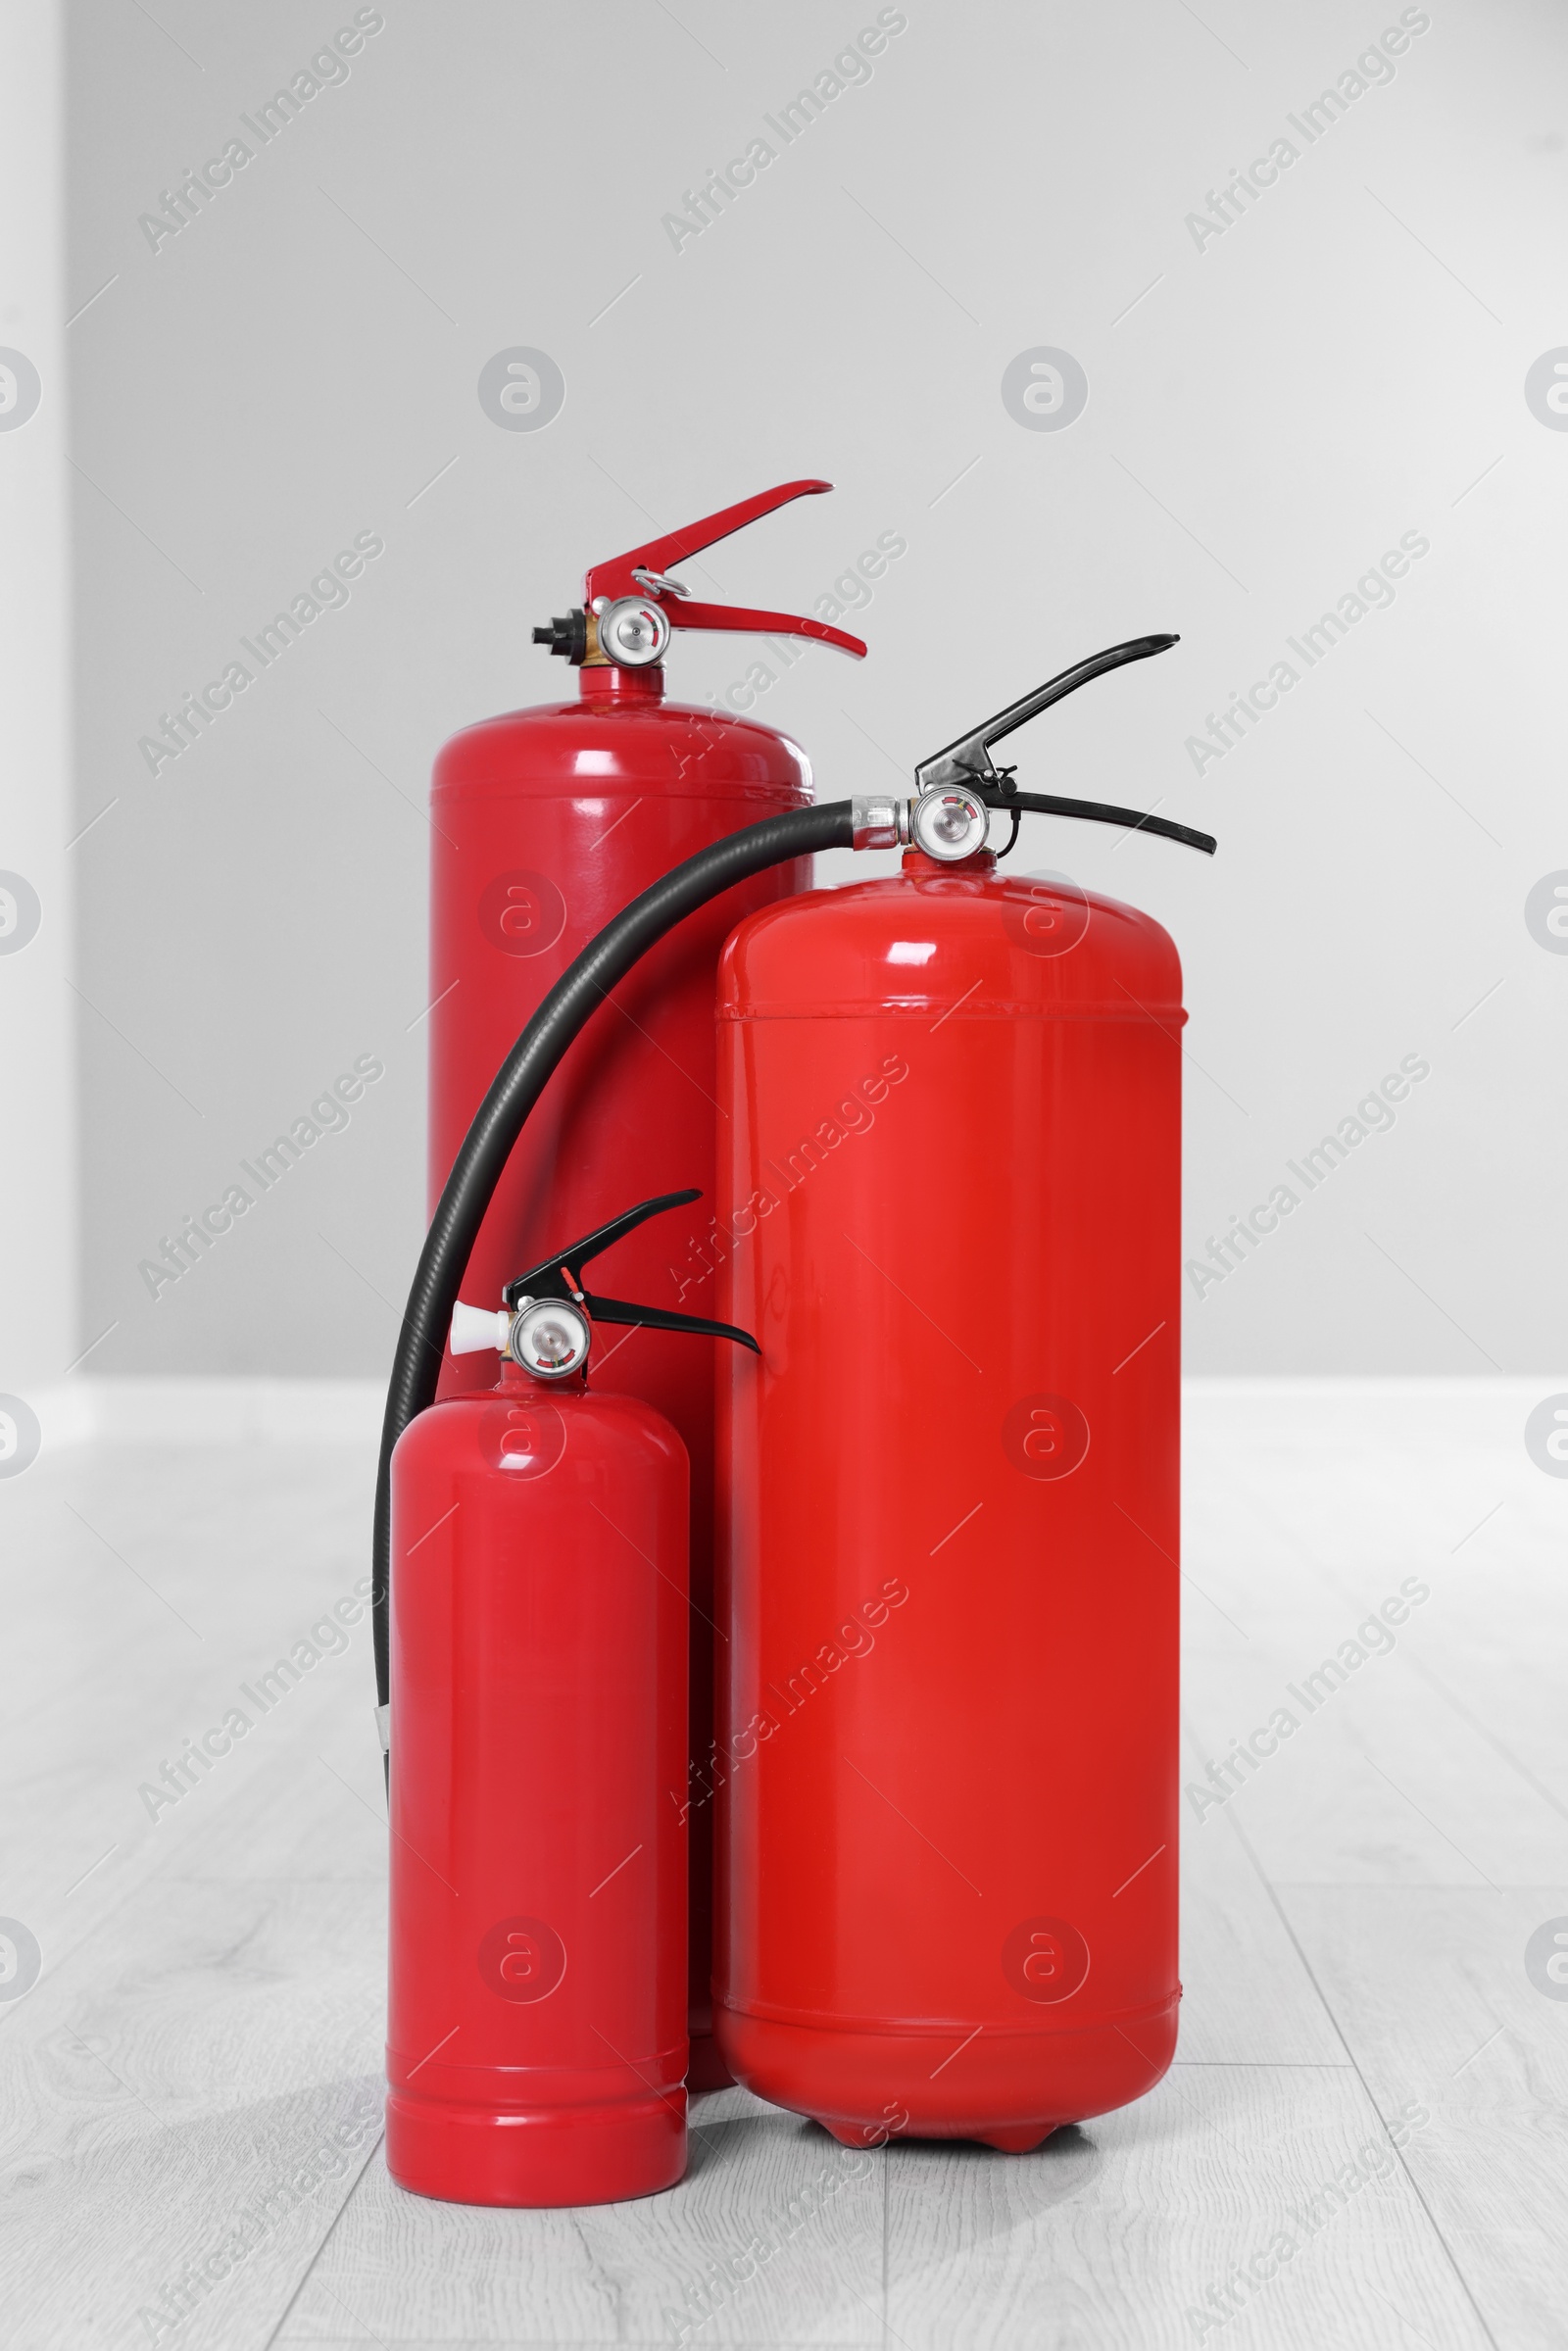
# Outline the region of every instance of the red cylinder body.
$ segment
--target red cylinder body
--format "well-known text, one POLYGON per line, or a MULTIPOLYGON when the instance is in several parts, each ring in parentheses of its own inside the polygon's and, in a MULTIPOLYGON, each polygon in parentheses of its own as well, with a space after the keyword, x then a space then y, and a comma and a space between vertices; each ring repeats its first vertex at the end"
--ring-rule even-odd
MULTIPOLYGON (((550 987, 604 924, 681 860, 739 827, 810 802, 806 756, 785 737, 742 718, 662 701, 662 670, 583 666, 579 700, 504 715, 463 731, 442 749, 433 771, 428 1200, 432 1211, 470 1120, 512 1044, 550 987)), ((712 988, 720 945, 740 916, 808 883, 808 859, 760 875, 691 917, 643 959, 572 1048, 526 1126, 485 1219, 462 1292, 467 1301, 492 1306, 517 1268, 640 1198, 695 1185, 705 1194, 683 1222, 646 1228, 620 1244, 604 1279, 623 1296, 710 1313, 715 1092, 712 988)), ((614 1384, 664 1413, 686 1444, 692 1467, 691 1756, 702 1765, 711 1745, 713 1349, 665 1335, 635 1331, 615 1349, 614 1384)), ((690 2016, 694 2088, 722 2082, 710 2034, 710 1818, 706 1808, 693 1816, 690 2016)), ((446 1358, 440 1394, 468 1391, 488 1378, 483 1358, 446 1358)))
POLYGON ((387 2162, 395 2180, 419 2194, 485 2205, 578 2205, 647 2194, 680 2179, 686 2159, 687 1460, 675 1430, 639 1398, 585 1393, 581 1380, 545 1389, 509 1361, 498 1389, 438 1403, 406 1429, 392 1460, 390 1880, 387 2162))
POLYGON ((1158 2080, 1173 2052, 1177 2010, 1180 967, 1168 935, 1137 910, 1061 886, 1001 879, 989 854, 947 867, 910 852, 898 878, 797 898, 739 926, 720 969, 721 1226, 732 1236, 719 1311, 757 1332, 764 1353, 721 1365, 720 1488, 731 1499, 720 1543, 719 1858, 714 1987, 718 2041, 738 2080, 855 2143, 901 2131, 1028 2147, 1056 2126, 1123 2104, 1158 2080))

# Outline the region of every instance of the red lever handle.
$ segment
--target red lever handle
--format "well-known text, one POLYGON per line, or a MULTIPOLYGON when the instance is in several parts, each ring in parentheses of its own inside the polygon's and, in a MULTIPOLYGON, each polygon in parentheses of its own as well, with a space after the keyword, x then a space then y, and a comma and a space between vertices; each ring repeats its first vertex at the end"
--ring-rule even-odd
POLYGON ((595 596, 623 597, 643 592, 633 573, 640 567, 661 573, 670 565, 700 552, 798 497, 827 492, 834 486, 825 480, 804 479, 776 486, 588 569, 584 582, 584 601, 591 606, 595 596))
POLYGON ((589 568, 584 579, 584 602, 591 610, 599 598, 616 599, 653 594, 673 628, 755 631, 805 636, 863 658, 867 649, 861 640, 817 620, 770 612, 706 604, 660 592, 635 576, 640 571, 656 575, 799 497, 826 492, 834 485, 822 479, 803 479, 780 484, 589 568))

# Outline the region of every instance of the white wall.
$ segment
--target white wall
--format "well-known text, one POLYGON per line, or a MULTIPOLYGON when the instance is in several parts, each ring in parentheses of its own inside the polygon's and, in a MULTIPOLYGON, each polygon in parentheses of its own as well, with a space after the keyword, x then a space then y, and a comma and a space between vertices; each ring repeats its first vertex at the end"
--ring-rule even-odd
MULTIPOLYGON (((1013 743, 1025 784, 1154 804, 1221 835, 1217 860, 1083 827, 1033 829, 1023 857, 1148 905, 1182 945, 1191 1016, 1187 1226, 1194 1256, 1408 1054, 1431 1073, 1242 1269, 1189 1301, 1188 1363, 1195 1371, 1537 1371, 1561 1362, 1562 1003, 1568 964, 1526 929, 1526 894, 1568 860, 1560 773, 1561 531, 1568 440, 1526 406, 1526 369, 1567 337, 1563 16, 1527 0, 1434 0, 1393 71, 1312 145, 1288 125, 1401 12, 1342 0, 1302 9, 1133 0, 1113 10, 910 0, 872 72, 787 148, 764 123, 878 13, 858 0, 584 10, 384 0, 382 30, 192 221, 153 250, 137 220, 355 14, 326 0, 237 6, 77 0, 71 22, 71 296, 114 280, 73 328, 79 770, 81 932, 85 1297, 78 1345, 114 1319, 93 1370, 376 1372, 420 1238, 426 771, 446 733, 562 686, 527 628, 574 600, 583 563, 781 477, 822 471, 841 485, 712 554, 710 593, 805 609, 885 529, 909 542, 863 612, 864 668, 812 652, 756 706, 810 748, 824 796, 872 788, 1073 658, 1134 632, 1180 629, 1178 652, 1095 686, 1013 743), (149 1298, 136 1265, 361 1053, 387 1064, 356 1113, 176 1287, 149 1298), (181 757, 149 774, 137 740, 364 530, 386 543, 354 590, 181 757), (543 432, 498 430, 475 396, 483 364, 512 345, 542 347, 565 374, 565 407, 543 432), (1088 372, 1087 410, 1064 431, 1025 430, 1002 401, 1004 369, 1036 346, 1066 348, 1088 372), (1285 648, 1408 532, 1431 550, 1310 673, 1285 648), (760 132, 782 151, 724 216, 676 251, 661 216, 760 132), (1303 674, 1248 740, 1196 772, 1187 738, 1281 657, 1303 674), (1281 134, 1301 152, 1243 220, 1198 246, 1186 216, 1281 134)), ((699 700, 742 677, 756 649, 718 638, 678 644, 671 684, 699 700)))
POLYGON ((67 438, 67 319, 75 306, 64 241, 60 10, 43 1, 0 16, 0 217, 7 224, 5 267, 0 278, 0 1109, 5 1131, 0 1176, 0 1472, 27 1454, 50 1393, 61 1388, 74 1357, 115 1316, 113 1307, 78 1337, 76 1250, 72 887, 75 861, 70 770, 67 438))

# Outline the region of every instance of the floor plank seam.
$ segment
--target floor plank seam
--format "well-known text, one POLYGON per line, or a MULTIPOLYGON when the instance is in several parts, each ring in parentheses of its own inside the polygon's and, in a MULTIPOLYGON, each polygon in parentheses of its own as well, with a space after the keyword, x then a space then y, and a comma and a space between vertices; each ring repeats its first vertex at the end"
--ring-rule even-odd
MULTIPOLYGON (((1387 2128, 1362 2069, 1277 1892, 1239 1822, 1232 1820, 1233 1830, 1273 1905, 1286 1932, 1359 2082, 1371 2109, 1381 2128, 1387 2128)), ((1403 2147, 1393 2147, 1401 2172, 1427 2219, 1435 2236, 1493 2351, 1501 2351, 1475 2292, 1408 2163, 1403 2147)))
MULTIPOLYGON (((363 2163, 281 2314, 260 2351, 271 2351, 288 2320, 350 2207, 359 2195, 368 2168, 383 2144, 384 2129, 371 2141, 363 2163)), ((365 2325, 357 2314, 340 2303, 357 2325, 365 2325)), ((323 2281, 323 2291, 332 2291, 323 2281)))

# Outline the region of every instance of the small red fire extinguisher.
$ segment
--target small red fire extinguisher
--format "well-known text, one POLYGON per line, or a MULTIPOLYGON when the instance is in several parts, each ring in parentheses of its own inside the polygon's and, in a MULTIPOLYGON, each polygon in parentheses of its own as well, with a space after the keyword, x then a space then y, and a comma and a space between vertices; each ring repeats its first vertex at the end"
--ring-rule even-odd
MULTIPOLYGON (((862 658, 863 641, 812 617, 697 601, 669 569, 790 502, 831 489, 824 479, 784 482, 587 569, 583 605, 533 633, 578 672, 572 699, 491 718, 458 733, 437 756, 432 786, 428 1182, 431 1214, 494 1073, 531 1014, 596 932, 683 860, 756 820, 809 807, 812 777, 804 752, 784 734, 732 712, 664 700, 664 663, 675 630, 740 631, 798 637, 862 658)), ((722 940, 740 917, 810 882, 810 859, 802 856, 754 874, 673 930, 625 981, 573 1047, 498 1185, 468 1263, 473 1294, 490 1295, 570 1218, 605 1220, 630 1190, 650 1196, 690 1180, 712 1199, 713 982, 722 940)), ((706 1762, 712 1739, 710 1655, 713 1373, 707 1349, 690 1349, 645 1326, 616 1354, 616 1383, 672 1420, 692 1459, 691 1757, 706 1762)), ((710 1812, 695 1817, 692 1885, 692 2086, 723 2082, 709 2033, 710 1812)), ((628 1246, 626 1281, 643 1296, 675 1296, 667 1267, 706 1269, 707 1217, 668 1240, 651 1234, 628 1246)), ((449 1352, 440 1374, 443 1396, 483 1385, 482 1367, 449 1352)))
POLYGON ((507 1284, 498 1309, 458 1304, 449 1337, 458 1355, 500 1353, 500 1383, 439 1403, 411 1423, 392 1455, 391 1815, 387 2151, 390 2173, 407 2189, 451 2201, 518 2206, 583 2205, 652 2193, 678 2180, 686 2164, 688 1464, 671 1423, 635 1396, 590 1390, 585 1375, 601 1325, 755 1342, 735 1328, 594 1294, 585 1287, 584 1266, 659 1213, 697 1200, 689 1189, 643 1202, 507 1284))

